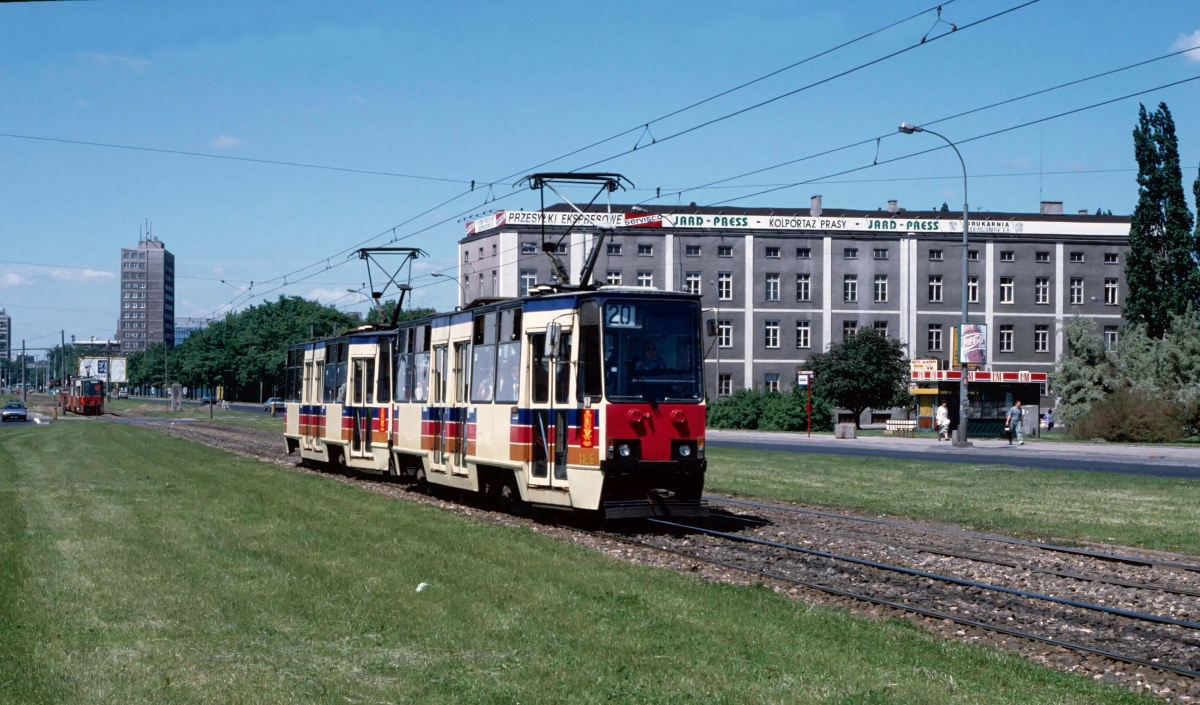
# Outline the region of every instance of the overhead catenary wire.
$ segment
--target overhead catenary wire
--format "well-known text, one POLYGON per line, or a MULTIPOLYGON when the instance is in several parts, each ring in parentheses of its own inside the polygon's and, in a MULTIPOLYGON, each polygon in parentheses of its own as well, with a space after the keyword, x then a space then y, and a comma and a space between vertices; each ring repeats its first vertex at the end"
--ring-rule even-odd
POLYGON ((637 146, 589 163, 574 170, 578 171, 590 168, 671 140, 752 111, 833 81, 925 46, 945 37, 952 36, 1035 4, 1042 0, 1028 0, 1020 4, 966 24, 954 30, 918 42, 792 90, 667 135, 645 146, 637 146))
MULTIPOLYGON (((923 126, 935 125, 1002 106, 1010 104, 1140 67, 1190 52, 1200 51, 1200 46, 1171 52, 1123 66, 1069 81, 957 113, 921 123, 923 126)), ((678 196, 692 191, 706 189, 750 176, 781 168, 894 137, 897 133, 893 130, 885 133, 768 166, 755 169, 693 187, 666 190, 654 198, 641 201, 639 205, 666 197, 678 196)))

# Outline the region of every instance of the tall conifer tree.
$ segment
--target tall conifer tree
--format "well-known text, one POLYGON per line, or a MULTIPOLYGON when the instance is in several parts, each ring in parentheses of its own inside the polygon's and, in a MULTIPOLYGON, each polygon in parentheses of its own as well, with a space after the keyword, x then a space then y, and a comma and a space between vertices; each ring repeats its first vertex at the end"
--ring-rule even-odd
POLYGON ((1139 111, 1139 123, 1134 132, 1135 155, 1138 163, 1139 199, 1131 220, 1130 248, 1125 267, 1128 290, 1126 297, 1125 316, 1130 323, 1143 323, 1152 337, 1162 338, 1173 316, 1185 311, 1189 304, 1200 304, 1200 248, 1193 227, 1193 219, 1185 199, 1175 126, 1170 112, 1164 102, 1150 114, 1142 105, 1139 111))

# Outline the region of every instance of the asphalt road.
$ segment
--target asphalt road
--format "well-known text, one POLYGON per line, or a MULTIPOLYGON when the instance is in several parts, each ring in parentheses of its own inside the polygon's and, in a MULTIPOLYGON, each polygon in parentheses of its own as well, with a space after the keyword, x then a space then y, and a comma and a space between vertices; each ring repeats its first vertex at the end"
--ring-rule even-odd
POLYGON ((982 465, 1001 465, 1025 468, 1094 471, 1177 478, 1200 479, 1200 462, 1191 465, 1149 461, 1132 458, 1119 460, 1111 458, 1073 457, 1038 452, 1034 443, 1000 449, 982 448, 971 450, 893 448, 831 440, 827 442, 780 442, 746 439, 718 438, 710 434, 706 439, 707 446, 767 451, 893 459, 900 460, 982 465))

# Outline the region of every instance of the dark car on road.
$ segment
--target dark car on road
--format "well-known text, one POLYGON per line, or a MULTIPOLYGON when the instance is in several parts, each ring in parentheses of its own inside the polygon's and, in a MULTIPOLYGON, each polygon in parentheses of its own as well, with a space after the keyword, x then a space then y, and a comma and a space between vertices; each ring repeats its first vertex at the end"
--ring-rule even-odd
POLYGON ((23 402, 19 401, 9 401, 4 404, 2 412, 2 422, 15 421, 28 421, 28 412, 23 402))

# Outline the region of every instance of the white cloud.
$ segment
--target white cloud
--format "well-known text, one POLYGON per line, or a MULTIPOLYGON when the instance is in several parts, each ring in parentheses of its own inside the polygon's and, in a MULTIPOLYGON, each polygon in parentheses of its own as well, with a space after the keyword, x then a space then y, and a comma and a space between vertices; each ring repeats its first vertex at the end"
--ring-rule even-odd
POLYGON ((115 277, 116 273, 109 271, 89 269, 55 269, 50 272, 51 278, 57 281, 88 281, 109 279, 115 277))
POLYGON ((334 290, 321 288, 317 288, 308 292, 306 299, 314 300, 320 303, 328 303, 337 300, 349 300, 350 296, 343 290, 334 290))
MULTIPOLYGON (((1171 51, 1178 51, 1196 48, 1200 48, 1200 28, 1190 34, 1181 34, 1170 47, 1171 51)), ((1200 63, 1200 51, 1193 51, 1183 55, 1186 60, 1195 63, 1200 63)))
POLYGON ((4 274, 0 274, 0 287, 17 287, 27 283, 28 280, 15 273, 6 273, 4 274))
POLYGON ((81 57, 96 64, 105 65, 115 65, 133 69, 138 71, 142 71, 149 66, 151 62, 146 59, 115 54, 95 53, 82 53, 81 57))
POLYGON ((224 135, 219 135, 211 140, 211 144, 214 148, 221 149, 225 149, 244 145, 241 139, 235 137, 224 135))

